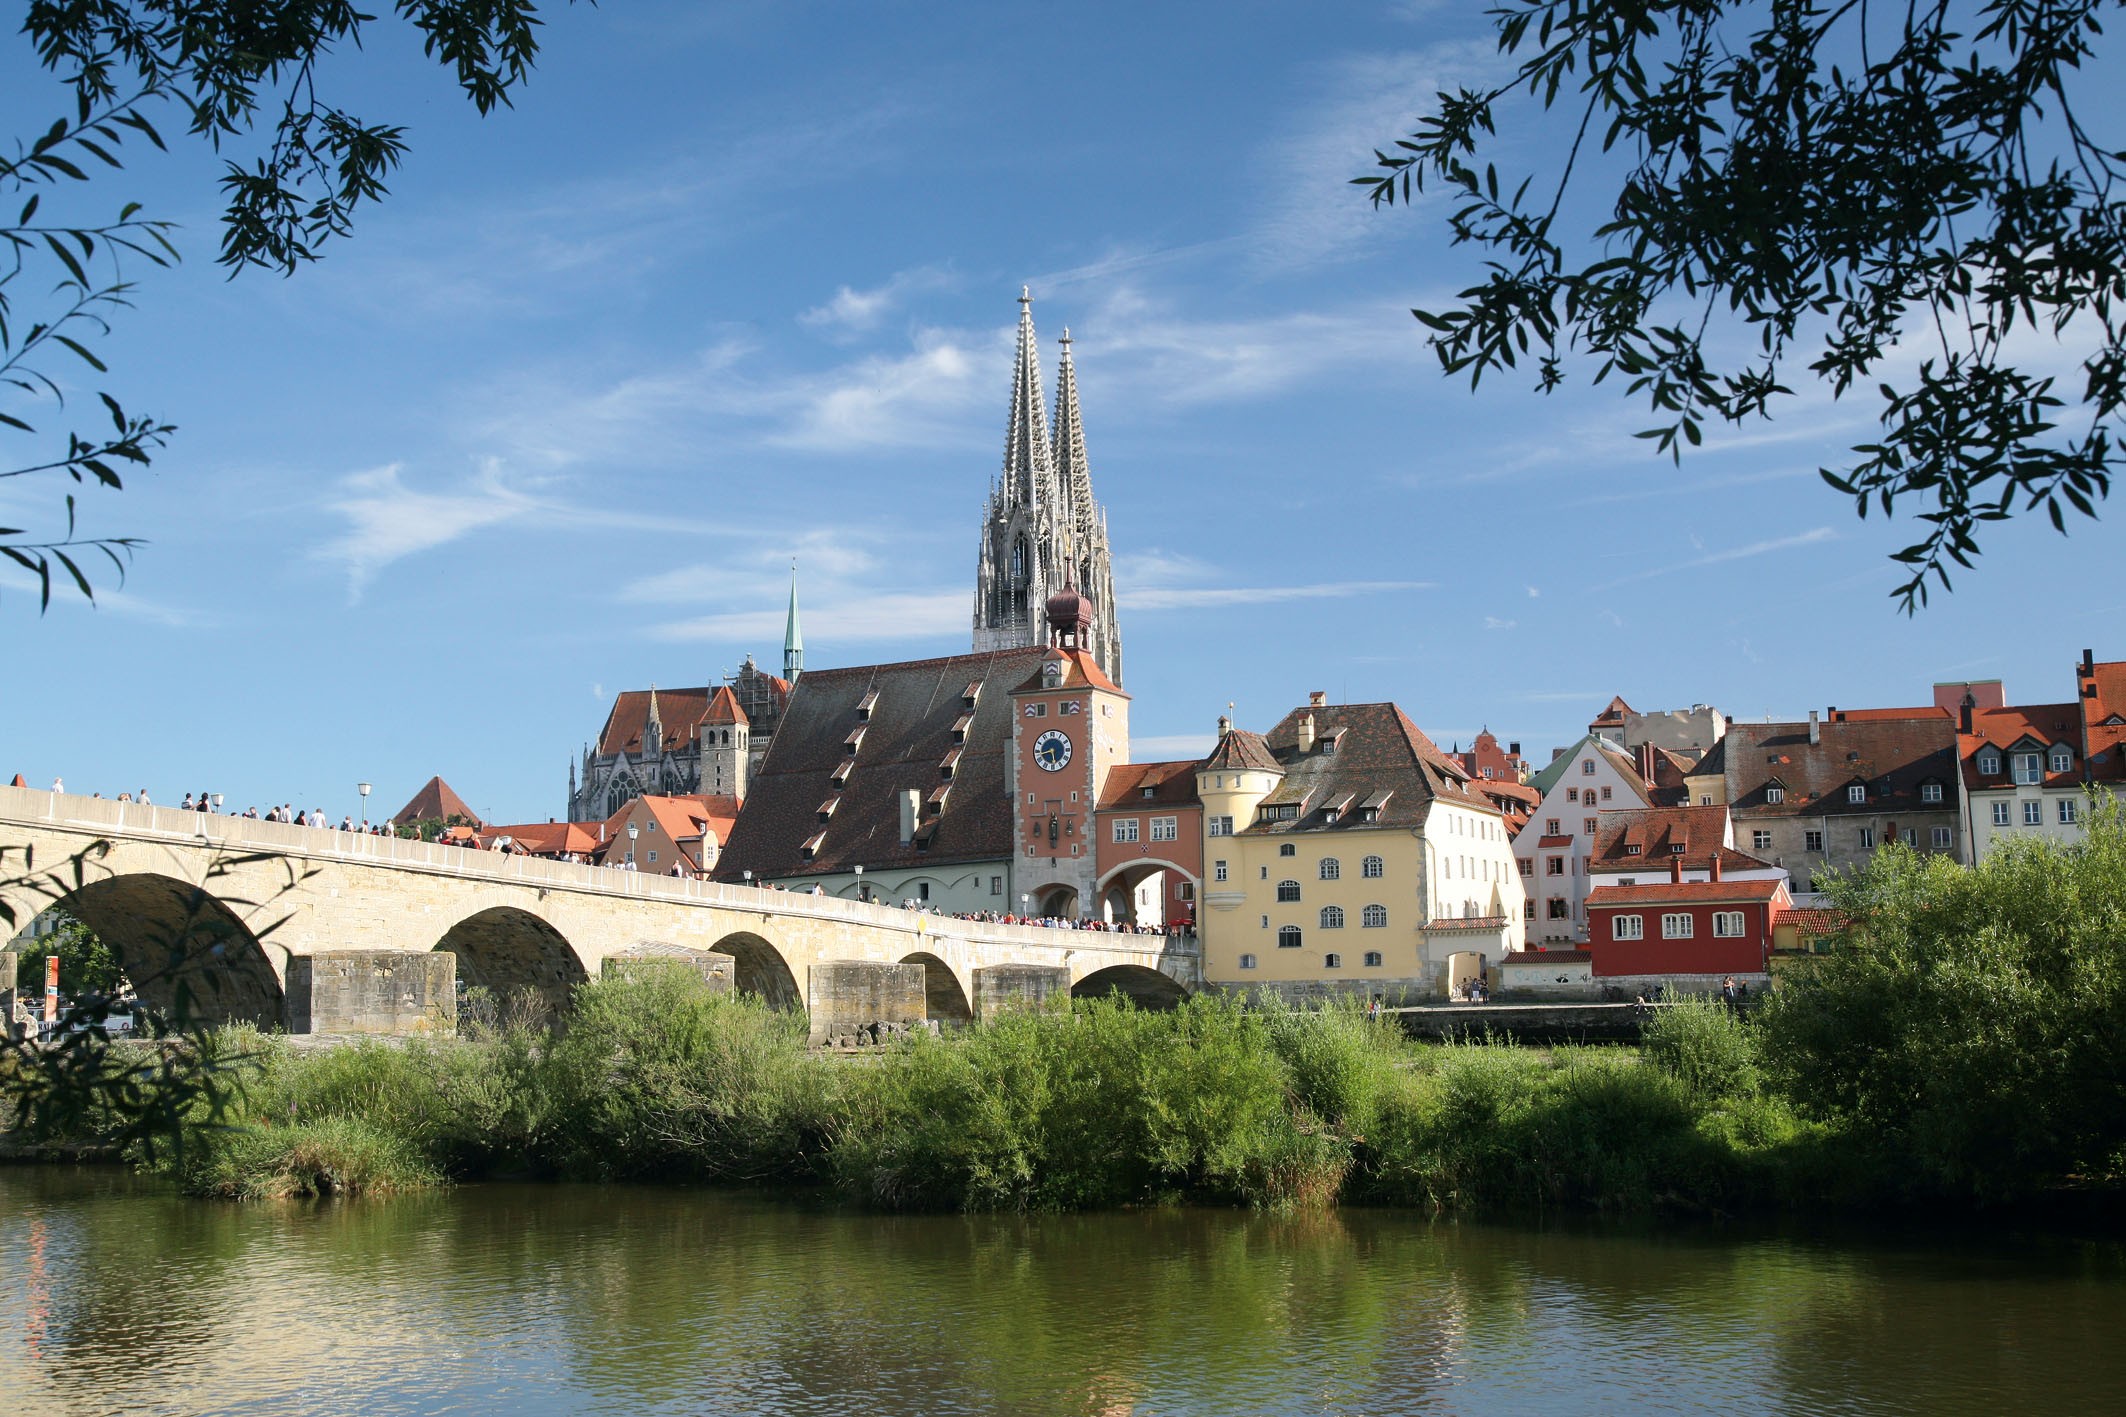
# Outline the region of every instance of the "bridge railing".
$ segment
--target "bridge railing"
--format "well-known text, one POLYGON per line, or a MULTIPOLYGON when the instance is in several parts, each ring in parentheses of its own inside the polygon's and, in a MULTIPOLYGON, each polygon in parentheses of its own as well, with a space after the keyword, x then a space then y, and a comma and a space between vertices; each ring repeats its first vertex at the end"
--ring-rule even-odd
MULTIPOLYGON (((253 853, 362 864, 463 878, 538 885, 574 892, 720 906, 775 915, 837 920, 868 926, 913 930, 918 914, 905 908, 832 896, 618 870, 613 868, 354 832, 23 788, 0 787, 0 821, 240 854, 253 853)), ((946 938, 1003 942, 1054 949, 1103 948, 1110 951, 1170 954, 1194 949, 1193 937, 1134 936, 922 915, 923 933, 946 938)))

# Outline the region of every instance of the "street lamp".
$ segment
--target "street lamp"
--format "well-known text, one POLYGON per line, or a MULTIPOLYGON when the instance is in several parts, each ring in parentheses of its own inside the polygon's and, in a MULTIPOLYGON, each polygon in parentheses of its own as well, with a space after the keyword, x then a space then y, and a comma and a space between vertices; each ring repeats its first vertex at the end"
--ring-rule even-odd
POLYGON ((224 801, 224 794, 217 792, 211 794, 211 798, 215 812, 219 813, 224 801))
POLYGON ((868 896, 863 884, 864 866, 860 863, 855 865, 854 870, 858 887, 859 899, 868 900, 868 896))
POLYGON ((1021 916, 1022 920, 1026 919, 1030 917, 1030 895, 1022 893, 1021 899, 1022 905, 1021 916))
MULTIPOLYGON (((367 800, 373 785, 365 781, 358 783, 358 790, 361 800, 362 823, 365 831, 367 827, 367 800)), ((220 801, 220 797, 218 793, 215 798, 218 807, 220 801)))
POLYGON ((630 846, 627 858, 631 868, 635 866, 636 857, 635 846, 640 834, 640 828, 638 823, 634 821, 629 821, 627 828, 630 846))
POLYGON ((749 868, 743 871, 743 877, 745 885, 750 888, 753 882, 753 871, 749 868))

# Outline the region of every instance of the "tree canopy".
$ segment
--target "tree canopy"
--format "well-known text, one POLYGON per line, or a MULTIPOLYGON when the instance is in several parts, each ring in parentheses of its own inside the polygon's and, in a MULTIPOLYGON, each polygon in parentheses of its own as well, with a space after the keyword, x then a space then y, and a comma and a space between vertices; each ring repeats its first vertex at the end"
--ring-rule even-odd
POLYGON ((21 32, 69 94, 62 111, 0 158, 0 210, 16 210, 0 240, 0 434, 29 455, 0 455, 0 480, 50 478, 65 488, 50 525, 39 528, 0 527, 0 556, 35 575, 47 607, 55 579, 93 597, 89 572, 101 561, 122 575, 136 538, 81 535, 72 485, 119 489, 128 470, 146 467, 176 429, 169 422, 128 412, 111 390, 100 388, 92 426, 66 427, 68 378, 53 361, 109 375, 93 345, 137 294, 132 272, 177 261, 170 223, 150 217, 134 202, 111 202, 103 219, 78 210, 143 143, 161 150, 170 114, 181 120, 184 135, 222 154, 221 264, 291 274, 349 231, 358 208, 381 198, 407 147, 404 127, 362 119, 333 102, 319 86, 320 61, 382 24, 410 25, 482 115, 508 103, 538 54, 536 0, 394 0, 388 20, 367 14, 345 0, 31 0, 21 32))
POLYGON ((1448 93, 1357 182, 1383 207, 1434 189, 1449 194, 1452 239, 1486 251, 1485 275, 1442 310, 1418 310, 1443 370, 1476 380, 1532 361, 1539 389, 1559 387, 1572 357, 1646 402, 1659 422, 1639 435, 1673 458, 1702 441, 1706 424, 1768 418, 1804 369, 1837 399, 1857 391, 1879 397, 1881 431, 1821 477, 1866 515, 1913 511, 1925 533, 1894 556, 1904 575, 1893 594, 1910 613, 1977 555, 1980 525, 2041 509, 2064 532, 2067 511, 2094 518, 2116 468, 2126 380, 2126 208, 2116 191, 2126 151, 2084 123, 2094 88, 2109 82, 2097 60, 2103 20, 2122 0, 1943 0, 1912 6, 1836 0, 1504 0, 1491 10, 1502 54, 1519 61, 1503 83, 1448 93), (1558 129, 1551 170, 1500 172, 1501 124, 1534 109, 1558 129), (1594 186, 1606 213, 1583 232, 1573 185, 1594 186))

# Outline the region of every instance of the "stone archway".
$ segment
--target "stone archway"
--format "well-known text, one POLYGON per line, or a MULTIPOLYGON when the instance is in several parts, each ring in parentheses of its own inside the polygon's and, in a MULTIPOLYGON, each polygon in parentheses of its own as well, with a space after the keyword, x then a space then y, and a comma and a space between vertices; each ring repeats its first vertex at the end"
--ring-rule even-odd
POLYGON ((1102 998, 1119 991, 1140 1009, 1171 1009, 1187 999, 1188 990, 1169 976, 1149 967, 1129 964, 1119 964, 1095 971, 1071 986, 1072 997, 1083 999, 1102 998))
POLYGON ((904 964, 921 964, 925 971, 926 1015, 929 1019, 944 1024, 966 1024, 972 1022, 973 1014, 968 995, 950 966, 937 956, 926 951, 906 955, 900 962, 904 964))
POLYGON ((750 932, 735 932, 716 942, 712 947, 715 952, 730 955, 735 962, 735 986, 738 991, 755 995, 774 1008, 803 1010, 804 998, 793 971, 781 951, 765 938, 750 932))
POLYGON ((126 977, 143 1003, 164 1016, 185 1025, 247 1021, 267 1029, 285 1026, 286 1004, 283 983, 258 936, 224 902, 201 887, 167 876, 141 873, 88 883, 52 901, 51 905, 89 928, 116 954, 126 977))
POLYGON ((1041 917, 1059 919, 1077 919, 1079 915, 1079 895, 1075 888, 1065 885, 1058 885, 1039 888, 1035 893, 1035 911, 1041 917))
POLYGON ((455 955, 457 978, 464 987, 484 987, 500 998, 521 989, 533 990, 556 1013, 568 1009, 574 987, 589 977, 573 947, 551 924, 525 910, 504 906, 481 910, 454 924, 432 948, 455 955))

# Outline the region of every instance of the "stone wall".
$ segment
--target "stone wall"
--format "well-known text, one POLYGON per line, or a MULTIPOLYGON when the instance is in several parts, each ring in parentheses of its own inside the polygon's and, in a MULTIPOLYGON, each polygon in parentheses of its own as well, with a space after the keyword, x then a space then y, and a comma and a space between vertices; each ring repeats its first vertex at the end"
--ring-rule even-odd
POLYGON ((973 1014, 978 1022, 991 1018, 999 1011, 1010 1007, 1045 1008, 1056 998, 1067 1008, 1071 986, 1068 968, 1063 966, 1006 964, 978 967, 973 971, 974 981, 973 1014))
POLYGON ((324 1034, 420 1034, 449 1037, 456 1032, 456 958, 446 951, 327 950, 289 959, 286 994, 290 1032, 324 1034))
POLYGON ((736 961, 731 955, 667 944, 645 943, 606 956, 602 965, 602 977, 636 977, 647 968, 676 966, 696 973, 712 993, 727 994, 734 990, 736 961))
POLYGON ((875 1042, 881 1025, 891 1032, 923 1027, 927 1021, 926 974, 923 965, 849 960, 829 960, 810 966, 807 993, 811 1043, 816 1046, 833 1044, 865 1032, 875 1042))

